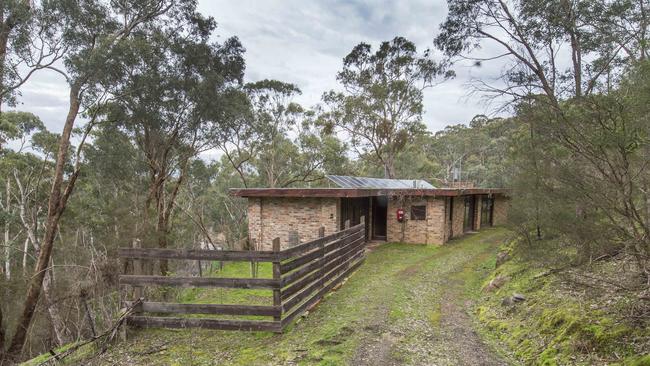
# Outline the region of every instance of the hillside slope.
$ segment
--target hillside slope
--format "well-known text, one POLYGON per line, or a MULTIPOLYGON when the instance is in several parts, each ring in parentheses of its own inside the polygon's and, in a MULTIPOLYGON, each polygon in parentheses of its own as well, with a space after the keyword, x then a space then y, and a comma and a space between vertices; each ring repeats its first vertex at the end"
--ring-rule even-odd
POLYGON ((477 299, 475 314, 479 321, 482 333, 489 339, 493 340, 514 359, 523 364, 544 365, 623 365, 650 366, 650 307, 647 302, 643 282, 629 269, 630 261, 622 256, 607 257, 577 266, 562 255, 562 245, 550 251, 548 242, 536 242, 536 247, 527 247, 514 241, 502 247, 500 256, 505 259, 484 284, 484 289, 477 299), (521 297, 523 301, 513 301, 515 296, 521 297))
POLYGON ((507 230, 495 228, 455 241, 442 247, 398 244, 388 244, 380 246, 369 253, 366 263, 338 290, 325 299, 314 311, 283 334, 234 332, 202 330, 143 330, 130 332, 128 341, 114 345, 105 355, 67 361, 98 365, 260 365, 311 364, 328 365, 350 364, 359 365, 380 365, 425 364, 448 365, 468 364, 501 365, 507 363, 481 340, 475 331, 468 311, 473 305, 468 301, 471 294, 476 293, 493 266, 496 250, 508 234, 507 230))

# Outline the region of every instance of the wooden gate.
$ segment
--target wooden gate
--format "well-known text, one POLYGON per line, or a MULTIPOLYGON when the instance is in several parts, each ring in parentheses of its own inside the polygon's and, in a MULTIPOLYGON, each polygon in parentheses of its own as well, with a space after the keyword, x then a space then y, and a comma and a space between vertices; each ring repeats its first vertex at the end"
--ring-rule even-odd
MULTIPOLYGON (((351 227, 347 223, 345 229, 324 237, 324 228, 320 229, 318 239, 280 251, 279 237, 273 240, 273 251, 235 251, 123 248, 119 248, 119 256, 130 263, 135 273, 120 275, 119 280, 122 296, 132 292, 140 301, 134 309, 134 314, 127 319, 127 325, 142 327, 188 328, 193 327, 230 330, 266 331, 281 332, 297 317, 314 305, 329 291, 340 283, 364 262, 365 256, 365 223, 363 219, 361 224, 351 227), (146 275, 141 274, 141 260, 161 260, 173 260, 224 261, 271 262, 273 278, 241 278, 185 277, 146 275), (142 288, 150 286, 201 287, 252 289, 268 289, 273 291, 273 305, 219 304, 191 304, 147 301, 142 295, 142 288), (255 316, 268 317, 268 320, 193 318, 173 316, 169 314, 198 314, 225 315, 237 317, 255 316), (126 285, 133 287, 135 291, 123 291, 126 285)), ((134 303, 133 299, 124 302, 128 306, 134 303)))

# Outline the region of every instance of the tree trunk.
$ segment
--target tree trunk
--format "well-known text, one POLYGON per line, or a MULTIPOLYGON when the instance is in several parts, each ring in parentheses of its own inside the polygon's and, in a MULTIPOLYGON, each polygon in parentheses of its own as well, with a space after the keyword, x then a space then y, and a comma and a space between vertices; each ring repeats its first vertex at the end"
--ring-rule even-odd
POLYGON ((4 358, 4 349, 5 337, 4 326, 2 308, 0 305, 0 364, 3 364, 4 358))
MULTIPOLYGON (((163 197, 160 197, 161 201, 158 205, 158 219, 156 229, 156 233, 157 237, 158 247, 162 249, 167 248, 167 228, 168 224, 165 219, 164 210, 165 203, 163 197)), ((165 259, 160 259, 160 272, 162 276, 167 276, 169 271, 168 266, 168 261, 165 259)))
POLYGON ((395 172, 394 161, 394 157, 392 156, 387 156, 387 157, 384 162, 384 177, 389 179, 393 179, 396 175, 395 172))
MULTIPOLYGON (((11 280, 11 258, 10 241, 9 222, 5 222, 4 234, 5 256, 5 276, 7 280, 11 280)), ((6 198, 5 211, 8 212, 10 211, 10 202, 11 186, 9 177, 7 177, 6 186, 6 198)))
POLYGON ((72 176, 62 196, 63 179, 68 150, 70 143, 70 138, 80 106, 80 84, 74 83, 70 91, 70 105, 60 140, 51 191, 49 198, 47 220, 45 226, 45 231, 34 273, 29 284, 22 314, 19 319, 16 328, 8 353, 12 357, 17 358, 21 352, 26 340, 27 332, 33 318, 34 312, 40 296, 46 272, 51 256, 60 218, 64 211, 68 196, 73 190, 76 177, 72 176))
POLYGON ((28 248, 29 238, 26 238, 24 242, 23 250, 22 265, 22 271, 24 276, 26 276, 27 260, 27 256, 28 248))
POLYGON ((43 293, 45 305, 47 309, 48 317, 51 323, 57 344, 57 346, 62 346, 67 343, 68 339, 67 335, 68 333, 64 320, 60 313, 58 305, 55 302, 52 295, 54 291, 53 292, 52 270, 48 269, 43 281, 43 293))

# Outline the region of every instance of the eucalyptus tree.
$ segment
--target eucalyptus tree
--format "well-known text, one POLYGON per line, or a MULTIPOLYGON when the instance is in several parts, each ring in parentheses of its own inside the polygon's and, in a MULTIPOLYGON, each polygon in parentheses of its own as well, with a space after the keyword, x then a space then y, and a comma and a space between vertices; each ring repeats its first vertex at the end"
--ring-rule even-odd
MULTIPOLYGON (((179 190, 185 179, 189 163, 200 153, 211 147, 211 136, 221 128, 220 110, 227 104, 231 94, 227 92, 241 83, 244 69, 243 48, 236 38, 227 39, 223 44, 210 42, 210 37, 216 28, 215 20, 193 13, 181 22, 169 24, 152 24, 134 32, 131 38, 123 44, 115 68, 121 70, 109 89, 113 98, 106 111, 108 120, 117 124, 128 136, 141 152, 149 171, 149 183, 147 197, 144 204, 144 225, 143 242, 147 245, 151 236, 159 248, 167 247, 171 219, 179 190), (149 213, 152 209, 155 214, 155 225, 151 228, 149 213)), ((168 271, 167 262, 163 260, 160 264, 160 272, 165 276, 168 271)))
POLYGON ((428 49, 422 54, 418 53, 415 44, 402 37, 397 37, 390 41, 382 42, 375 52, 368 43, 359 43, 343 60, 343 69, 336 75, 343 88, 343 92, 330 91, 322 97, 332 110, 323 118, 330 127, 338 127, 350 136, 353 147, 361 154, 372 153, 383 167, 385 177, 390 178, 395 177, 395 158, 414 135, 425 130, 422 120, 423 107, 422 103, 424 90, 433 86, 439 78, 445 79, 454 75, 443 64, 432 61, 428 49))
POLYGON ((26 0, 5 0, 0 3, 0 112, 3 104, 14 106, 21 87, 35 72, 46 69, 61 60, 66 50, 58 31, 59 29, 60 13, 55 9, 59 6, 58 2, 45 1, 41 2, 26 0))
MULTIPOLYGON (((130 34, 144 23, 150 22, 174 7, 179 11, 194 6, 191 2, 176 3, 164 0, 150 0, 130 3, 118 2, 106 2, 89 0, 84 1, 43 2, 49 7, 43 12, 45 17, 57 20, 51 22, 47 32, 63 50, 62 60, 64 69, 53 64, 47 68, 57 72, 64 78, 69 87, 69 106, 60 137, 52 177, 47 216, 37 262, 28 286, 22 313, 18 320, 7 354, 11 358, 17 358, 21 352, 27 336, 27 331, 33 318, 35 309, 42 290, 43 281, 48 270, 58 226, 80 172, 80 149, 76 155, 76 162, 69 174, 65 174, 69 159, 70 138, 78 116, 85 109, 90 110, 104 95, 100 86, 109 71, 108 66, 109 61, 117 57, 116 49, 130 34), (68 180, 64 186, 64 179, 68 180)), ((91 114, 89 126, 93 126, 94 118, 91 114)), ((29 51, 25 57, 31 57, 29 51)))
POLYGON ((254 165, 264 185, 270 187, 287 186, 287 180, 292 180, 292 158, 297 158, 299 154, 297 146, 293 144, 288 134, 296 130, 306 112, 301 105, 297 104, 292 100, 302 92, 296 85, 275 80, 264 80, 247 84, 245 88, 251 102, 252 122, 255 129, 257 140, 253 146, 257 145, 257 153, 255 157, 254 165))
POLYGON ((449 11, 446 19, 440 26, 441 31, 435 39, 435 43, 451 60, 470 59, 478 65, 498 59, 508 61, 498 83, 491 84, 483 80, 476 80, 475 87, 480 91, 495 95, 505 95, 515 99, 520 99, 530 94, 544 93, 553 107, 557 109, 561 98, 579 97, 610 88, 617 81, 628 60, 642 60, 648 56, 647 38, 649 24, 645 0, 596 1, 540 0, 529 1, 483 0, 448 0, 449 11))

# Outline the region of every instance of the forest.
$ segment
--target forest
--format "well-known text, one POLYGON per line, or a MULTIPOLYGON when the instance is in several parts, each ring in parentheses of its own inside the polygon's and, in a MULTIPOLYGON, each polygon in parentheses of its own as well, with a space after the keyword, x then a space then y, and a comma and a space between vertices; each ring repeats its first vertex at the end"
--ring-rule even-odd
MULTIPOLYGON (((325 174, 424 179, 441 188, 458 179, 480 187, 511 188, 510 229, 516 234, 519 251, 545 248, 548 269, 590 266, 594 261, 613 260, 623 263, 612 277, 596 279, 622 287, 634 300, 634 322, 647 325, 650 306, 650 11, 646 0, 525 1, 449 0, 445 22, 428 30, 434 51, 420 48, 400 35, 379 44, 360 43, 342 57, 337 90, 323 90, 321 102, 311 107, 295 102, 301 87, 281 80, 246 81, 246 49, 237 37, 220 38, 216 19, 199 13, 195 0, 102 1, 51 1, 3 0, 0 9, 0 360, 23 360, 74 341, 90 337, 111 325, 119 308, 116 276, 121 270, 116 248, 137 244, 147 248, 247 249, 246 200, 228 195, 231 187, 313 187, 327 185, 325 174), (498 80, 476 80, 468 87, 477 98, 499 101, 496 111, 467 121, 448 121, 448 128, 429 132, 423 120, 424 91, 455 77, 454 65, 469 58, 477 67, 496 59, 507 61, 498 80), (54 72, 66 81, 69 103, 60 131, 49 131, 38 116, 21 110, 21 90, 36 73, 54 72), (494 54, 477 53, 484 42, 492 42, 494 54), (561 263, 549 252, 562 253, 561 263)), ((176 270, 163 262, 156 269, 162 276, 176 270)))

